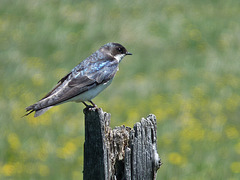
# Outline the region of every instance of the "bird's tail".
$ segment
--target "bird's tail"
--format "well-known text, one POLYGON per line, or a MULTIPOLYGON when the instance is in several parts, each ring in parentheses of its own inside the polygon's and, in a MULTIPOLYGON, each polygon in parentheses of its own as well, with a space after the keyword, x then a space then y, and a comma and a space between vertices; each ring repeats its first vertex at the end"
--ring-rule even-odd
POLYGON ((34 104, 26 108, 26 112, 28 112, 22 117, 24 117, 30 114, 35 111, 35 113, 34 117, 37 117, 41 115, 51 108, 53 106, 50 106, 45 108, 39 109, 36 108, 37 104, 38 103, 34 104))

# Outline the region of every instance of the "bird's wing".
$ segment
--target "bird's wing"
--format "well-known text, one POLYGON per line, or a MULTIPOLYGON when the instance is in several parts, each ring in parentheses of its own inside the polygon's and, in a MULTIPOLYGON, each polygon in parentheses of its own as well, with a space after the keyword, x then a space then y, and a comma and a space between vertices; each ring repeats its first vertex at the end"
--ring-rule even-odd
POLYGON ((52 97, 53 98, 53 102, 50 104, 55 105, 61 103, 70 99, 96 86, 97 86, 98 83, 93 79, 91 79, 87 76, 81 76, 81 77, 70 79, 60 90, 55 93, 54 94, 56 98, 52 97))
POLYGON ((71 75, 71 72, 69 73, 60 80, 58 82, 56 86, 48 93, 40 100, 42 100, 48 97, 54 93, 55 91, 56 93, 57 88, 61 86, 66 79, 71 75))
POLYGON ((46 96, 36 103, 26 108, 27 111, 31 112, 25 115, 27 115, 34 111, 39 112, 40 112, 39 115, 41 115, 41 111, 39 110, 43 110, 47 108, 64 102, 92 88, 96 86, 97 84, 94 80, 90 79, 86 76, 82 76, 77 78, 64 78, 67 77, 62 78, 58 83, 46 96))
POLYGON ((113 78, 117 71, 117 65, 116 68, 107 67, 102 70, 99 71, 95 71, 93 74, 92 72, 82 76, 80 75, 75 77, 70 73, 60 80, 54 89, 46 95, 43 99, 38 102, 35 108, 40 109, 41 109, 59 104, 71 99, 88 90, 98 85, 99 84, 107 82, 113 78))

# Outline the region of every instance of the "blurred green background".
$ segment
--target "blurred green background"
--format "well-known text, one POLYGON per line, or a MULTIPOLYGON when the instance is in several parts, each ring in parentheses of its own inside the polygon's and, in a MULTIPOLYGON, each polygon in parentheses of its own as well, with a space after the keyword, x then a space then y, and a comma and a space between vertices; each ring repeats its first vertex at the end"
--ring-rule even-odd
POLYGON ((158 151, 164 164, 158 172, 158 179, 179 180, 177 179, 192 180, 221 179, 236 180, 240 179, 240 58, 240 0, 234 0, 194 0, 150 0, 126 1, 128 0, 82 1, 58 0, 0 0, 0 153, 0 179, 22 180, 29 179, 33 180, 44 179, 50 180, 82 179, 83 160, 84 127, 83 104, 69 103, 53 108, 37 119, 32 116, 20 118, 25 112, 24 108, 34 103, 41 98, 54 86, 58 80, 66 74, 76 65, 107 42, 117 42, 123 44, 133 55, 125 58, 120 65, 120 70, 117 74, 111 86, 94 99, 95 103, 105 111, 112 114, 111 127, 118 126, 124 124, 131 127, 142 118, 151 113, 157 115, 158 133, 158 151))

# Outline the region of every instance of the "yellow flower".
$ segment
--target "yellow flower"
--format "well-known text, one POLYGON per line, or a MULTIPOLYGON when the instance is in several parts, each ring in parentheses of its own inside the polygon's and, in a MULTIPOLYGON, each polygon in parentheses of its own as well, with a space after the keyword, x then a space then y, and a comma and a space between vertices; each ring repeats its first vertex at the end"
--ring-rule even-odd
POLYGON ((58 149, 57 153, 58 157, 63 158, 68 158, 72 156, 76 151, 77 149, 76 145, 72 142, 70 141, 71 142, 67 142, 64 146, 64 147, 58 149))
POLYGON ((41 161, 45 161, 47 159, 48 155, 48 148, 50 148, 50 144, 46 142, 43 142, 40 147, 39 147, 37 152, 35 153, 37 158, 41 160, 41 161))
POLYGON ((43 164, 39 164, 38 167, 39 174, 42 176, 47 176, 49 174, 49 170, 48 166, 47 166, 43 164))
POLYGON ((228 127, 225 131, 226 134, 229 139, 235 139, 239 137, 239 133, 237 129, 234 127, 228 127))
POLYGON ((236 111, 239 106, 240 100, 240 96, 234 94, 234 95, 231 96, 231 97, 227 99, 225 104, 226 104, 227 111, 228 110, 233 112, 236 111))
POLYGON ((11 148, 15 150, 17 150, 21 145, 21 144, 18 137, 15 133, 12 133, 8 135, 8 143, 9 143, 11 148))
POLYGON ((14 171, 14 166, 11 164, 5 164, 2 168, 2 172, 5 176, 9 176, 13 175, 14 171))
POLYGON ((168 159, 171 164, 178 165, 183 165, 186 161, 184 157, 178 153, 177 152, 173 152, 168 155, 168 159))
POLYGON ((232 172, 235 173, 240 173, 240 162, 234 162, 230 165, 232 166, 230 167, 232 172))
POLYGON ((184 128, 181 132, 181 136, 183 139, 196 141, 203 140, 205 136, 205 130, 203 128, 199 127, 195 126, 197 127, 188 127, 184 128))

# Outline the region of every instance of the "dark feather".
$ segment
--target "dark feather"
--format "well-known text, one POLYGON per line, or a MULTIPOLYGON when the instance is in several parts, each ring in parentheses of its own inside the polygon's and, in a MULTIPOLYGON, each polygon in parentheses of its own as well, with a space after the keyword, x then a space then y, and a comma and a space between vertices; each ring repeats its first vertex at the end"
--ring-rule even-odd
POLYGON ((83 76, 81 77, 72 79, 68 84, 69 87, 73 87, 78 86, 78 88, 80 88, 94 83, 95 82, 94 80, 87 77, 88 76, 83 76))
POLYGON ((69 73, 60 80, 58 82, 56 86, 48 93, 40 100, 42 100, 48 97, 53 94, 54 91, 61 85, 62 85, 62 84, 69 76, 70 74, 71 76, 71 72, 69 73))
POLYGON ((100 84, 105 83, 112 79, 115 75, 118 69, 118 61, 114 61, 116 60, 106 52, 104 52, 108 46, 104 46, 87 58, 74 68, 73 67, 72 71, 62 78, 52 90, 48 93, 38 102, 26 108, 27 112, 26 116, 27 115, 35 111, 36 111, 36 116, 39 116, 51 107, 65 102, 95 87, 100 84))
MULTIPOLYGON (((97 71, 86 73, 88 74, 84 76, 80 76, 80 75, 75 78, 72 77, 64 88, 60 88, 57 92, 53 92, 58 94, 57 98, 54 100, 51 96, 52 101, 51 103, 49 102, 48 106, 52 106, 59 104, 65 101, 69 100, 90 89, 100 84, 107 82, 113 78, 117 71, 118 64, 112 62, 111 65, 107 66, 106 66, 102 69, 97 71)), ((68 81, 67 78, 66 81, 68 81)), ((47 106, 43 106, 46 107, 48 107, 47 106)))

